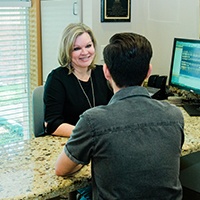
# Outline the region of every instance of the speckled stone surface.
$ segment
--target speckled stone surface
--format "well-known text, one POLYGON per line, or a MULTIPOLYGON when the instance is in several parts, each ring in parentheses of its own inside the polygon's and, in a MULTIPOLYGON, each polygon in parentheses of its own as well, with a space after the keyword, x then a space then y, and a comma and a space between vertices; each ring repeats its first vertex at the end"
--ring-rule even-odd
POLYGON ((91 174, 90 167, 86 166, 77 173, 70 177, 64 178, 56 176, 54 170, 55 163, 58 156, 62 150, 64 145, 67 140, 66 138, 49 136, 37 138, 31 140, 13 144, 5 147, 0 147, 0 199, 3 200, 35 199, 39 200, 43 200, 55 197, 61 195, 65 195, 70 192, 87 185, 91 178, 91 174))
MULTIPOLYGON (((55 163, 58 156, 62 150, 67 139, 62 137, 46 136, 47 137, 34 138, 34 139, 17 143, 4 147, 0 147, 0 200, 19 200, 28 199, 43 200, 55 197, 61 195, 65 195, 70 192, 87 185, 91 178, 90 166, 86 166, 77 173, 70 177, 64 178, 56 176, 54 170, 55 163)), ((183 146, 182 155, 185 155, 196 151, 200 151, 200 117, 190 117, 183 108, 180 107, 183 113, 185 122, 185 142, 183 146)))
POLYGON ((183 114, 184 118, 185 126, 184 131, 185 137, 185 141, 182 150, 182 155, 186 155, 193 152, 200 151, 200 117, 190 116, 188 114, 181 106, 180 108, 183 114))

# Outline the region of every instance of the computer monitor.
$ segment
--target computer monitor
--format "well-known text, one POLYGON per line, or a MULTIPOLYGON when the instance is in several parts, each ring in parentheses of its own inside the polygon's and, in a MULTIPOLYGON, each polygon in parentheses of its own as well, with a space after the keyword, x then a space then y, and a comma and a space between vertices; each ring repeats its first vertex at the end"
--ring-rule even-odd
MULTIPOLYGON (((172 56, 170 73, 169 80, 169 85, 181 89, 192 92, 192 93, 196 94, 200 94, 200 40, 196 39, 174 38, 174 42, 172 52, 172 56)), ((188 113, 192 116, 200 116, 200 103, 189 102, 191 103, 187 104, 189 103, 183 105, 183 106, 188 113)))

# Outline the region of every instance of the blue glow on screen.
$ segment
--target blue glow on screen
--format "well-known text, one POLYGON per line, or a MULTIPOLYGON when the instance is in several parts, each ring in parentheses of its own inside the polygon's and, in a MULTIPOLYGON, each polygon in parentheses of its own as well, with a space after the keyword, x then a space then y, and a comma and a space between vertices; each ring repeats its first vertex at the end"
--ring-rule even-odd
POLYGON ((200 40, 195 40, 185 39, 175 38, 174 41, 173 51, 172 56, 172 60, 170 74, 169 85, 174 86, 181 89, 191 91, 195 93, 200 94, 200 40))

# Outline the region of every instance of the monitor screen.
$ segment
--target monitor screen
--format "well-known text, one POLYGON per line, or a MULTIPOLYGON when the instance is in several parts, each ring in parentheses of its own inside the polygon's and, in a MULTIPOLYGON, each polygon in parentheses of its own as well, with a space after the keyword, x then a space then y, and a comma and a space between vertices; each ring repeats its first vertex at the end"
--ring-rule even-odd
POLYGON ((188 39, 179 38, 175 38, 174 41, 172 55, 171 66, 169 80, 169 85, 172 86, 198 94, 200 94, 200 40, 188 39))

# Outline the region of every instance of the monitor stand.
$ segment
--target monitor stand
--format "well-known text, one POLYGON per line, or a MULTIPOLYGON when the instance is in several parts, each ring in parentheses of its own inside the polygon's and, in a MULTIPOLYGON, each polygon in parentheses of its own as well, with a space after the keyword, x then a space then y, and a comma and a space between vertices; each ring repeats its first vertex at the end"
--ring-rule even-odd
POLYGON ((185 104, 184 102, 183 107, 190 116, 200 116, 200 104, 194 104, 190 103, 192 104, 186 103, 185 104))

